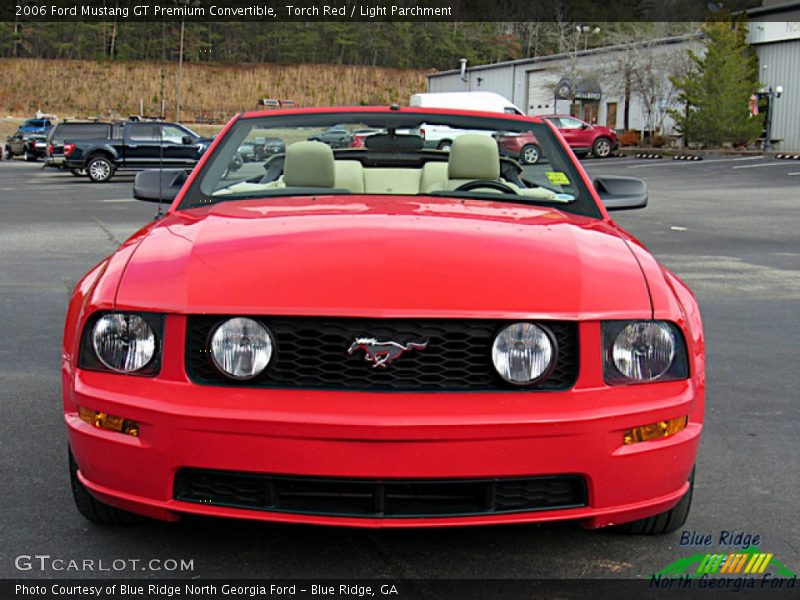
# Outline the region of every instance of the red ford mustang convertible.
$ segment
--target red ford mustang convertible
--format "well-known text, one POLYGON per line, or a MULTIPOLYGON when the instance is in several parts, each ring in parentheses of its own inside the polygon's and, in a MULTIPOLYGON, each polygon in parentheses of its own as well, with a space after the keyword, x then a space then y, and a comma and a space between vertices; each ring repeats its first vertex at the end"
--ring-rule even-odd
POLYGON ((63 408, 69 436, 71 481, 78 510, 94 522, 123 523, 142 515, 168 521, 192 514, 286 522, 373 527, 449 526, 575 520, 587 528, 614 526, 633 533, 664 533, 682 526, 688 514, 704 409, 704 343, 699 309, 690 290, 608 217, 608 210, 646 206, 647 192, 641 180, 607 176, 590 181, 556 129, 541 118, 392 106, 373 108, 302 109, 241 114, 231 121, 190 176, 177 170, 139 173, 133 192, 139 199, 172 201, 166 215, 136 233, 78 283, 68 307, 63 346, 63 408), (541 152, 535 165, 499 152, 498 138, 533 135, 541 152), (333 147, 313 138, 335 125, 351 131, 372 130, 361 147, 333 147), (256 138, 280 138, 286 149, 261 161, 242 161, 238 150, 256 138), (426 148, 418 131, 427 124, 462 130, 448 151, 426 148))

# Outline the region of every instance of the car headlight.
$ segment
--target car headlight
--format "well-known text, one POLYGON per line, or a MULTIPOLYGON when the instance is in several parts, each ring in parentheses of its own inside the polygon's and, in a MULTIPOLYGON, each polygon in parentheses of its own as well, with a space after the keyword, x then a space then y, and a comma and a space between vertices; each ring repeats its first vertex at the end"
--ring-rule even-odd
POLYGON ((142 316, 132 313, 109 313, 100 317, 95 323, 92 329, 91 340, 95 355, 103 365, 116 372, 129 373, 137 372, 147 366, 154 358, 157 348, 156 334, 151 326, 142 316))
POLYGON ((498 373, 504 380, 517 385, 527 385, 533 383, 549 374, 555 362, 556 348, 555 342, 551 335, 541 326, 527 322, 519 322, 508 326, 501 330, 495 338, 492 348, 492 359, 494 366, 498 373))
POLYGON ((269 363, 273 353, 273 343, 269 331, 260 323, 252 319, 241 317, 227 319, 217 327, 211 337, 211 357, 214 364, 220 371, 229 377, 239 380, 251 379, 262 373, 269 363))
POLYGON ((685 344, 679 329, 673 324, 661 321, 613 321, 603 323, 604 365, 604 374, 606 382, 614 384, 661 381, 687 378, 688 372, 685 344))

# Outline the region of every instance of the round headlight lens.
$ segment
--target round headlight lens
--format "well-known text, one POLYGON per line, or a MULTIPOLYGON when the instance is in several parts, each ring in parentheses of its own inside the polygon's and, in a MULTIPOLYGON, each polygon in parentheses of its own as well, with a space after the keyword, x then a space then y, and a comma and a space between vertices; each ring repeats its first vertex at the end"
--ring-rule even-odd
POLYGON ((494 366, 501 377, 511 383, 522 385, 528 384, 540 378, 550 369, 555 353, 554 343, 544 329, 532 323, 523 322, 510 325, 505 328, 496 336, 492 348, 492 358, 494 366))
POLYGON ((92 342, 96 356, 105 366, 114 371, 123 372, 135 372, 146 366, 152 359, 156 351, 156 339, 153 330, 146 320, 136 314, 116 313, 112 313, 102 316, 93 327, 92 342))
POLYGON ((637 322, 626 325, 617 335, 612 348, 612 355, 613 363, 617 370, 628 379, 642 381, 650 381, 658 378, 666 372, 672 364, 676 349, 674 334, 666 324, 658 322, 637 322))
POLYGON ((266 368, 272 356, 273 350, 273 345, 271 337, 267 329, 259 323, 249 318, 232 318, 222 323, 215 331, 211 339, 211 357, 216 367, 228 376, 234 379, 246 380, 257 376, 266 368))

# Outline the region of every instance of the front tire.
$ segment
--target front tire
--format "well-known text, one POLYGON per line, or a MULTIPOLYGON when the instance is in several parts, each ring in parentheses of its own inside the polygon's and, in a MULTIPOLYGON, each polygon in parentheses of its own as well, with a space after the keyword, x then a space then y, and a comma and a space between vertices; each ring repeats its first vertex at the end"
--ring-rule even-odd
POLYGON ((601 138, 596 139, 592 147, 592 153, 595 157, 600 158, 605 158, 609 157, 612 151, 612 145, 610 139, 603 137, 599 137, 601 138))
POLYGON ((75 505, 80 514, 90 521, 103 525, 132 525, 140 522, 144 519, 138 515, 113 507, 94 498, 87 489, 80 481, 77 475, 78 466, 70 450, 69 452, 69 467, 71 486, 75 505))
POLYGON ((689 489, 680 500, 672 509, 656 515, 616 526, 614 530, 621 533, 639 535, 659 535, 673 532, 685 525, 689 512, 693 493, 695 469, 693 468, 688 481, 690 485, 689 489))
POLYGON ((25 149, 24 152, 24 160, 27 162, 34 162, 38 159, 37 158, 35 154, 25 149))
POLYGON ((535 144, 528 144, 523 147, 520 153, 519 158, 521 163, 529 165, 536 164, 539 162, 541 154, 540 148, 535 144))
POLYGON ((452 147, 452 141, 450 140, 443 140, 438 144, 437 149, 441 151, 443 151, 450 152, 452 147))
POLYGON ((103 183, 109 181, 113 176, 115 171, 115 167, 111 160, 105 156, 97 156, 90 159, 87 164, 86 169, 89 179, 95 183, 103 183))

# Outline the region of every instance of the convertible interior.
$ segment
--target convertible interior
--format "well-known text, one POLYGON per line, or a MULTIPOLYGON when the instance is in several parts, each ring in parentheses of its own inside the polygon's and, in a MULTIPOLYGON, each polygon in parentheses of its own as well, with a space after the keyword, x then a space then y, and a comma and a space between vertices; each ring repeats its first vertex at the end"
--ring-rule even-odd
MULTIPOLYGON (((462 134, 454 140, 448 157, 438 153, 428 153, 429 158, 415 161, 402 166, 386 166, 373 158, 387 142, 388 136, 375 136, 366 146, 376 154, 361 150, 334 152, 330 146, 318 141, 298 141, 288 146, 284 155, 274 158, 274 165, 266 164, 267 175, 256 180, 251 179, 234 182, 214 191, 213 196, 238 195, 271 190, 313 190, 323 194, 327 189, 332 193, 376 194, 432 194, 462 191, 519 195, 538 200, 569 202, 573 197, 543 187, 529 186, 520 177, 520 170, 510 163, 504 166, 499 154, 497 142, 490 136, 477 134, 462 134)), ((420 157, 419 148, 407 148, 420 157)))

